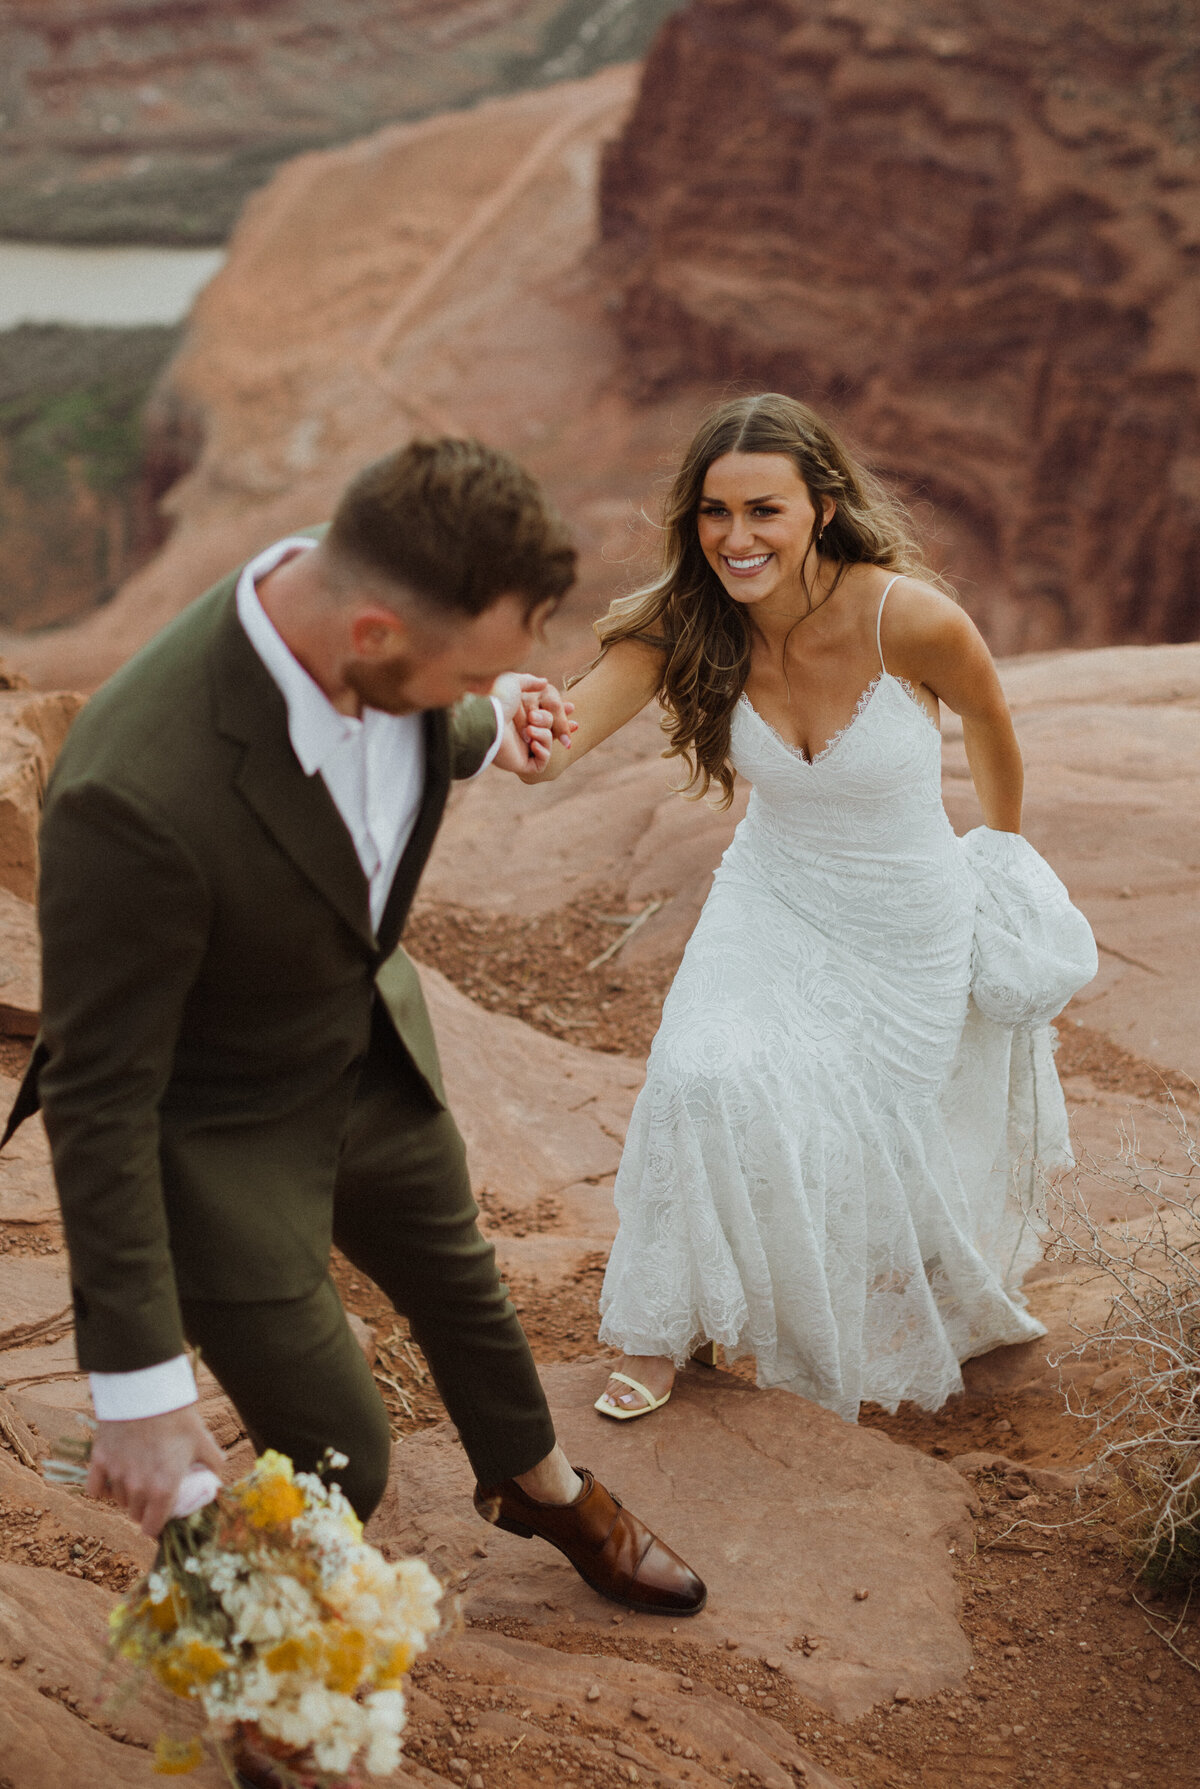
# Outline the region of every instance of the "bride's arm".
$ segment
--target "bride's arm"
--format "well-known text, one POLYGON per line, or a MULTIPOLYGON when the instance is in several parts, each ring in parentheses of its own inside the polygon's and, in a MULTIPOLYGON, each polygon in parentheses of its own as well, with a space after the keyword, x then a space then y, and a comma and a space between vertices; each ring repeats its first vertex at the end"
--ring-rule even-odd
POLYGON ((1023 762, 1008 706, 991 654, 970 617, 950 599, 930 586, 907 580, 901 603, 886 607, 883 626, 885 660, 889 667, 915 684, 923 684, 962 719, 966 756, 986 826, 994 830, 1020 833, 1023 790, 1023 762))
POLYGON ((635 640, 622 640, 609 647, 597 664, 568 691, 576 727, 569 748, 555 738, 547 765, 541 770, 520 772, 521 780, 531 784, 551 780, 635 716, 657 694, 662 666, 662 653, 635 640))

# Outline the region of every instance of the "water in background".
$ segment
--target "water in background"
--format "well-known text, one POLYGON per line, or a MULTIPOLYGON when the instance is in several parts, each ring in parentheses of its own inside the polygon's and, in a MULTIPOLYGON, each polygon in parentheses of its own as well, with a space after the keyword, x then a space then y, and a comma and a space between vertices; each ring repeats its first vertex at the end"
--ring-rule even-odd
POLYGON ((220 248, 119 247, 65 246, 0 241, 0 330, 26 322, 119 327, 174 324, 186 317, 195 296, 222 265, 226 252, 220 248))

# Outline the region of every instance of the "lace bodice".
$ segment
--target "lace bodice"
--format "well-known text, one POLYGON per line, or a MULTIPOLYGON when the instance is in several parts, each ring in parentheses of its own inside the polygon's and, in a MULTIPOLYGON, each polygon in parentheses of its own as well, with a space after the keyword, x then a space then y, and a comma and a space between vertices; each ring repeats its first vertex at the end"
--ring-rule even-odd
POLYGON ((942 807, 940 733, 906 683, 882 671, 862 693, 852 718, 810 761, 799 749, 788 744, 742 694, 735 709, 731 731, 731 762, 753 787, 752 804, 771 812, 795 836, 833 844, 842 838, 852 839, 859 851, 868 839, 898 836, 914 819, 923 827, 942 807))

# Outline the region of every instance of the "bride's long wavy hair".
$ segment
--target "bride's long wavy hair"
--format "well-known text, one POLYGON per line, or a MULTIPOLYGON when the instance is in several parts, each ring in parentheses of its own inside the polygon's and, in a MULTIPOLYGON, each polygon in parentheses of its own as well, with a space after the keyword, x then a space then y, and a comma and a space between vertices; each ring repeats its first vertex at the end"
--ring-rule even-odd
POLYGON ((769 393, 722 402, 704 418, 686 452, 664 508, 661 571, 652 582, 615 601, 595 625, 602 656, 615 642, 635 638, 665 654, 657 697, 665 709, 666 757, 683 757, 690 776, 680 789, 700 799, 715 781, 722 789, 721 807, 731 802, 735 777, 728 759, 733 711, 749 674, 752 634, 748 612, 728 595, 700 549, 697 520, 705 476, 713 461, 731 452, 786 455, 806 485, 817 516, 810 543, 821 559, 836 566, 831 592, 854 563, 873 564, 947 588, 944 580, 925 563, 909 513, 848 450, 835 433, 810 407, 783 394, 769 393), (826 495, 837 507, 822 531, 818 523, 826 495))

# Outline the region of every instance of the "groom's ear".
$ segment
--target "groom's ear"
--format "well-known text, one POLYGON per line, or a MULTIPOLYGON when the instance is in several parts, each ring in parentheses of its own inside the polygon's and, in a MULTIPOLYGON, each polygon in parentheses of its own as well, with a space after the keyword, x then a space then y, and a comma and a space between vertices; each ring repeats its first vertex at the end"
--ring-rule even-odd
POLYGON ((367 660, 391 659, 399 654, 411 655, 417 643, 418 632, 413 623, 382 604, 367 603, 356 609, 349 622, 350 641, 355 656, 367 660))

